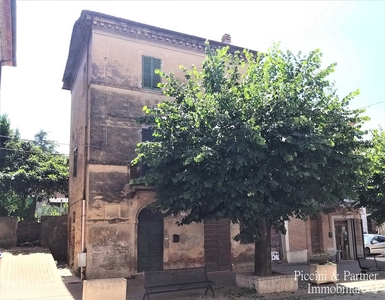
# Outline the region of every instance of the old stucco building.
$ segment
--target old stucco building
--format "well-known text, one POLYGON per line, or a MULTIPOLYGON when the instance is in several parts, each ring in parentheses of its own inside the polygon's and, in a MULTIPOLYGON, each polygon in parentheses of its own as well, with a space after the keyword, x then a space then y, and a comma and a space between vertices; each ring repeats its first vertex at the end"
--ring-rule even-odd
MULTIPOLYGON (((234 269, 252 266, 254 245, 236 242, 231 238, 239 233, 239 226, 226 220, 205 222, 181 227, 175 225, 177 218, 164 218, 159 214, 153 214, 145 207, 154 200, 155 191, 148 187, 130 185, 130 162, 135 156, 136 144, 146 138, 146 131, 137 121, 144 105, 152 106, 166 99, 156 85, 160 78, 153 71, 158 68, 182 76, 178 66, 200 65, 204 57, 204 39, 91 11, 83 11, 73 28, 68 58, 63 79, 63 88, 71 91, 71 112, 69 210, 69 263, 74 268, 81 266, 88 278, 126 277, 145 270, 200 266, 205 265, 209 271, 234 269)), ((310 220, 304 224, 292 222, 288 224, 289 234, 285 236, 273 234, 273 244, 285 259, 293 261, 307 259, 312 251, 310 220), (299 229, 301 238, 295 238, 299 229), (302 234, 303 229, 308 236, 302 234)), ((329 218, 327 227, 322 225, 317 229, 323 245, 333 248, 332 238, 326 236, 333 226, 329 218)), ((212 48, 224 47, 230 40, 226 34, 224 42, 209 41, 212 48)), ((231 45, 231 50, 244 50, 231 45)), ((320 223, 326 222, 322 216, 320 223)))
MULTIPOLYGON (((207 265, 211 270, 231 269, 231 265, 250 261, 252 252, 245 254, 250 245, 240 245, 229 238, 237 234, 237 227, 225 221, 197 224, 181 227, 175 225, 176 219, 151 215, 145 207, 154 200, 154 190, 143 187, 129 187, 130 173, 128 164, 135 156, 135 145, 142 140, 142 126, 135 121, 141 116, 143 105, 155 105, 165 98, 156 86, 159 79, 153 72, 156 68, 180 74, 179 65, 200 65, 203 59, 205 39, 130 21, 90 11, 83 11, 74 25, 68 58, 63 79, 63 88, 71 91, 71 146, 69 201, 70 205, 69 218, 69 263, 75 267, 79 266, 78 253, 86 252, 79 264, 84 265, 83 259, 86 255, 86 278, 115 277, 128 276, 139 271, 151 269, 207 265)), ((212 48, 223 47, 225 43, 210 41, 212 48)), ((231 46, 233 50, 242 48, 231 46)))

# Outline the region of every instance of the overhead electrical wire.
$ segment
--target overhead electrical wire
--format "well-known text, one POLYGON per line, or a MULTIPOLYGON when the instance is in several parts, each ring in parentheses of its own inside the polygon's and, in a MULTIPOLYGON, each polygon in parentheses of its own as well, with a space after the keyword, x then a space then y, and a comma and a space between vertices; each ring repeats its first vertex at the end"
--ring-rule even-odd
MULTIPOLYGON (((5 138, 9 139, 25 141, 32 142, 36 142, 36 140, 19 138, 17 137, 12 137, 8 136, 0 135, 0 138, 5 138)), ((7 148, 0 147, 1 150, 15 151, 22 152, 26 152, 30 153, 39 154, 39 152, 30 151, 17 149, 7 148)), ((362 109, 367 108, 383 103, 385 103, 385 100, 377 102, 358 108, 358 109, 362 109)), ((47 140, 47 142, 52 143, 55 145, 63 145, 70 146, 70 144, 66 143, 60 143, 53 140, 47 140)), ((77 146, 89 146, 89 147, 102 149, 101 147, 89 145, 81 144, 77 144, 77 146)), ((65 153, 48 153, 50 154, 68 156, 70 156, 70 154, 65 153)))

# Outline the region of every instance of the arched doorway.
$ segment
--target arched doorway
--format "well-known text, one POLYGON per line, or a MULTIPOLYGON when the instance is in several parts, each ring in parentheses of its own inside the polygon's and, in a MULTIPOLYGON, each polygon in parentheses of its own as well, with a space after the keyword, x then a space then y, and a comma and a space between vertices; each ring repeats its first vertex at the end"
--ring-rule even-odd
POLYGON ((138 263, 137 270, 138 272, 147 271, 154 271, 163 269, 163 215, 159 212, 155 212, 149 209, 145 208, 139 213, 138 219, 138 263))

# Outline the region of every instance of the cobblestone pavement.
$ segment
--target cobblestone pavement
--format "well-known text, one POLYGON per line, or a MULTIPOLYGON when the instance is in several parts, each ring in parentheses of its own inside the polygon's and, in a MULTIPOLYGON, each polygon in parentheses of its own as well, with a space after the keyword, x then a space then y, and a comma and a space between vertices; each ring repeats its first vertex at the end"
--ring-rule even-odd
MULTIPOLYGON (((19 248, 4 253, 3 257, 0 261, 0 300, 82 300, 82 283, 77 277, 73 276, 69 270, 62 266, 57 267, 49 251, 41 248, 19 248)), ((337 284, 326 284, 318 286, 311 285, 305 280, 299 280, 299 291, 293 292, 259 295, 251 290, 235 287, 235 272, 217 272, 209 273, 209 278, 215 282, 214 288, 216 300, 247 300, 264 299, 269 300, 284 299, 289 300, 302 299, 358 300, 370 299, 377 300, 385 300, 385 271, 379 272, 374 280, 352 281, 346 274, 358 274, 360 270, 356 261, 343 261, 337 267, 340 280, 337 284), (344 294, 348 289, 358 288, 360 292, 344 294)), ((185 300, 212 299, 210 295, 204 297, 204 290, 195 290, 179 292, 151 295, 151 300, 185 300)), ((127 300, 141 300, 144 293, 143 276, 139 275, 132 279, 127 279, 127 300)), ((309 272, 309 264, 299 264, 273 263, 273 270, 281 273, 292 274, 296 271, 309 272)))

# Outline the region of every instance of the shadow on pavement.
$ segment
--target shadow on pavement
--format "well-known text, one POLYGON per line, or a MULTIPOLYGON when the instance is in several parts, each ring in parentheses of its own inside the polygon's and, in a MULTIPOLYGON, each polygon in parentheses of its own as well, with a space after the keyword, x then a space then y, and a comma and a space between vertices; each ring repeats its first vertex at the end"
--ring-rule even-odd
MULTIPOLYGON (((262 295, 256 294, 254 290, 236 287, 235 284, 235 272, 227 271, 208 273, 209 279, 215 282, 214 289, 216 300, 223 300, 234 299, 238 300, 267 299, 287 299, 285 300, 312 299, 357 300, 372 299, 385 300, 385 271, 375 272, 376 276, 376 280, 359 282, 350 280, 349 276, 345 276, 345 274, 358 274, 360 271, 357 261, 345 261, 338 264, 337 271, 340 276, 340 281, 336 284, 323 284, 318 286, 310 283, 304 280, 299 279, 299 290, 295 292, 275 293, 262 295), (362 283, 361 288, 367 289, 365 293, 361 293, 359 290, 349 289, 340 285, 346 283, 356 286, 362 283)), ((151 300, 159 300, 178 299, 183 300, 212 299, 211 295, 204 296, 204 289, 200 290, 196 290, 164 293, 151 295, 151 300)), ((142 300, 145 289, 142 275, 138 275, 133 278, 127 280, 127 300, 142 300)), ((62 279, 65 285, 75 300, 82 300, 82 284, 79 278, 71 274, 71 276, 61 273, 62 279)), ((273 270, 276 272, 293 275, 295 271, 309 272, 309 264, 299 264, 273 263, 273 270)), ((59 264, 58 268, 60 273, 61 266, 59 264)))

